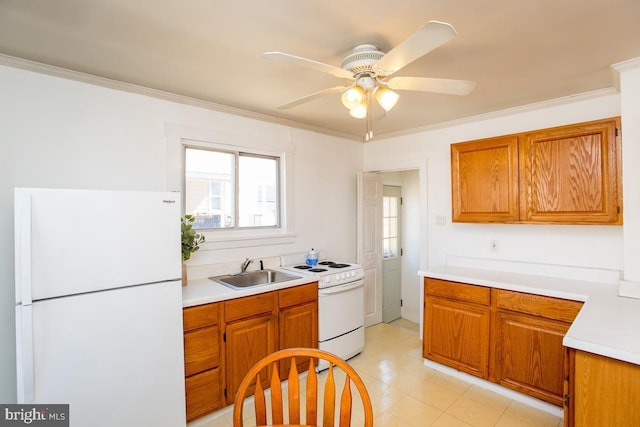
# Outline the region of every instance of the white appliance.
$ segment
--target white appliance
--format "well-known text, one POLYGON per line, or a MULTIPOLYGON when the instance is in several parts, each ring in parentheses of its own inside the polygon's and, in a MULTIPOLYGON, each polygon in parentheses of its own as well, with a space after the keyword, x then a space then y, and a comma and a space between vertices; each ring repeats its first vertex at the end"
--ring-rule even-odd
POLYGON ((18 404, 69 404, 70 426, 185 426, 184 369, 182 326, 180 227, 180 193, 16 188, 15 193, 15 253, 17 384, 18 404))
MULTIPOLYGON (((284 269, 295 272, 296 274, 313 277, 318 280, 319 293, 318 308, 319 336, 319 348, 334 354, 346 360, 358 354, 363 350, 365 342, 364 323, 364 270, 359 264, 341 263, 322 259, 317 265, 312 267, 307 265, 302 261, 285 266, 297 257, 293 256, 285 257, 280 259, 284 269)), ((328 368, 328 363, 324 361, 319 361, 318 371, 328 368)))

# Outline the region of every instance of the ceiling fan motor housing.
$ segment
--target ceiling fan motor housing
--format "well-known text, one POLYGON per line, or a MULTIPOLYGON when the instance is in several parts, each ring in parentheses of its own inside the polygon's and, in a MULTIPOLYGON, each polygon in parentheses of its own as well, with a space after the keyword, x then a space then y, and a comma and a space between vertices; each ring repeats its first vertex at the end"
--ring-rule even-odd
POLYGON ((363 44, 354 48, 352 53, 345 57, 341 64, 341 68, 352 72, 356 76, 365 73, 369 74, 371 76, 375 76, 375 72, 373 71, 373 67, 385 54, 378 49, 378 47, 372 44, 363 44))

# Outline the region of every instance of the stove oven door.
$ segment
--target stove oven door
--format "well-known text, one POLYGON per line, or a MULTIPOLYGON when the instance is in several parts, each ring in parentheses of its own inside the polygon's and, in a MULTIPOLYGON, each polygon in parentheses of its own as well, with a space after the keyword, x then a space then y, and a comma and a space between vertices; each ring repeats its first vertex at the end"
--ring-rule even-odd
POLYGON ((319 314, 319 341, 323 342, 342 335, 364 326, 364 281, 361 279, 356 281, 341 285, 319 289, 319 300, 318 304, 319 314))

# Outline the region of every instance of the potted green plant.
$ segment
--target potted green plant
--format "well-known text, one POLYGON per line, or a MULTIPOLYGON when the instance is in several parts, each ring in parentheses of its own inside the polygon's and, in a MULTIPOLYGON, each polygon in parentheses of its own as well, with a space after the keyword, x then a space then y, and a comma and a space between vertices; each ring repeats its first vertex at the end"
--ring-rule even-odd
POLYGON ((205 241, 205 236, 193 229, 193 225, 195 218, 193 215, 187 214, 181 217, 181 237, 182 263, 182 281, 185 286, 187 282, 187 274, 185 261, 190 259, 191 254, 199 250, 199 245, 205 241))

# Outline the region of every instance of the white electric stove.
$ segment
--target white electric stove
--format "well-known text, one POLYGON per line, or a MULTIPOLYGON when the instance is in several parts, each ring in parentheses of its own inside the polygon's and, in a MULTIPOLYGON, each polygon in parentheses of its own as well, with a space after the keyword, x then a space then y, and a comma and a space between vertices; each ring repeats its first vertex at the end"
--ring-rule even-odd
MULTIPOLYGON (((302 258, 298 257, 281 258, 282 268, 300 275, 314 278, 318 280, 319 294, 318 310, 319 332, 319 348, 334 354, 346 360, 360 353, 364 347, 364 270, 359 264, 332 261, 326 259, 320 260, 316 266, 309 266, 303 263, 304 254, 302 258), (285 264, 293 259, 298 261, 291 264, 285 264)), ((326 362, 320 361, 317 371, 329 368, 326 362)))

